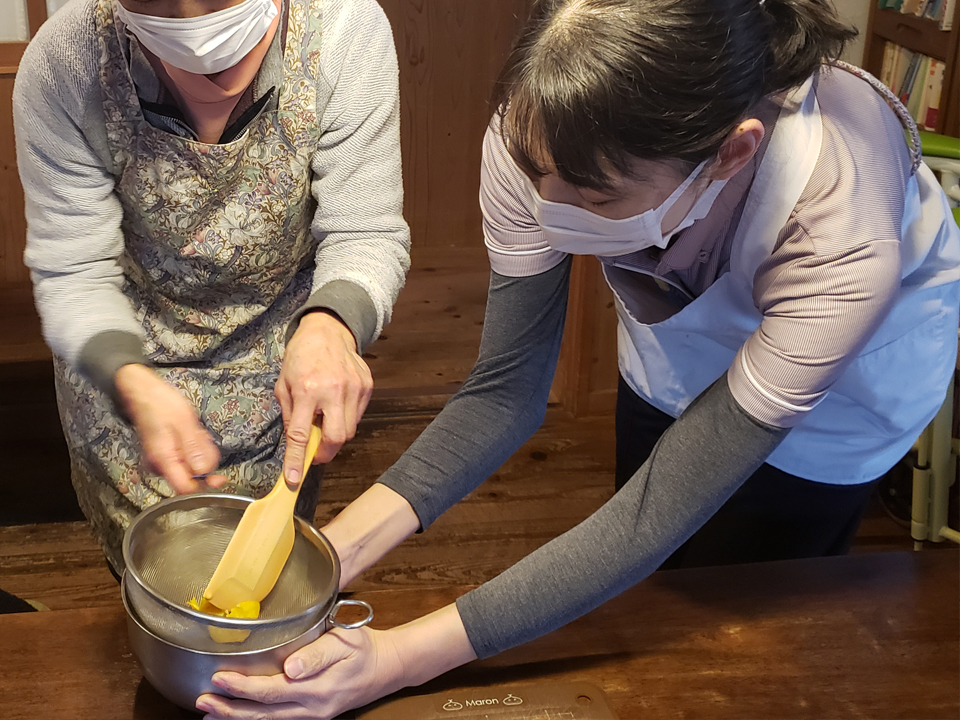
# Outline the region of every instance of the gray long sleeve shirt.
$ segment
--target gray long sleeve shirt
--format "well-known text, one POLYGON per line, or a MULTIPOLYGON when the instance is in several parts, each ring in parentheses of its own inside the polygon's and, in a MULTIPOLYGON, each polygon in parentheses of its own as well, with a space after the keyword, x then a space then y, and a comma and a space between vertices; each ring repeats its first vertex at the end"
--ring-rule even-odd
MULTIPOLYGON (((493 580, 460 598, 456 604, 477 656, 486 657, 550 631, 582 615, 652 573, 662 561, 700 527, 765 459, 790 431, 753 420, 732 398, 725 375, 699 397, 665 433, 650 457, 619 493, 581 524, 542 547, 493 580)), ((547 272, 517 279, 492 273, 479 360, 461 389, 406 453, 379 480, 411 502, 424 530, 443 512, 481 483, 532 435, 543 420, 562 335, 570 270, 569 258, 547 272)))

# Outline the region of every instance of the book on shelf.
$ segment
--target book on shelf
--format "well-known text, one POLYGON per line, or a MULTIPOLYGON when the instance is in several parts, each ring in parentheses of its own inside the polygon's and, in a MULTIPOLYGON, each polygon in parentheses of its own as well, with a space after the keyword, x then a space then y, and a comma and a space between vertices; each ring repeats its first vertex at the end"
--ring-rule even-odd
POLYGON ((938 118, 945 66, 941 61, 931 60, 919 113, 923 127, 929 130, 936 130, 938 118))
POLYGON ((921 129, 936 130, 940 104, 945 66, 943 62, 922 54, 914 52, 888 41, 884 46, 883 61, 879 78, 884 84, 888 86, 906 107, 921 129))
POLYGON ((940 29, 943 31, 948 31, 952 30, 953 19, 955 14, 956 0, 942 0, 942 8, 940 11, 940 29))
POLYGON ((877 0, 879 10, 887 9, 896 11, 902 14, 909 14, 929 19, 938 22, 941 30, 946 31, 951 30, 954 12, 957 0, 877 0))

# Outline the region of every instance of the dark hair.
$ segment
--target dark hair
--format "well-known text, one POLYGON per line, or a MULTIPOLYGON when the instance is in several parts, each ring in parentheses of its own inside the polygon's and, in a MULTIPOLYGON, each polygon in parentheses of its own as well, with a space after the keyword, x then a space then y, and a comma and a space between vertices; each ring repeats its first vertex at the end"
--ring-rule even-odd
POLYGON ((575 185, 600 189, 608 187, 610 168, 628 175, 632 159, 675 160, 696 164, 715 155, 729 133, 764 96, 800 85, 825 61, 836 58, 856 31, 841 24, 828 0, 557 0, 537 0, 496 83, 493 101, 512 155, 529 172, 543 175, 542 161, 549 158, 563 179, 575 185))

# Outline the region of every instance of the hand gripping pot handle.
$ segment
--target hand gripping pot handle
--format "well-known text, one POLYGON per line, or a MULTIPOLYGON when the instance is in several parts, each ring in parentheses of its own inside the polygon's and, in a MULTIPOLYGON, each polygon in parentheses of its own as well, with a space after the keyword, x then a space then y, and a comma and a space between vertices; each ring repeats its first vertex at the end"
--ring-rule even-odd
POLYGON ((345 599, 337 601, 328 616, 328 621, 332 625, 342 629, 357 629, 365 626, 372 621, 374 613, 371 605, 361 600, 345 599), (367 612, 367 616, 353 623, 342 623, 336 620, 336 615, 341 608, 348 605, 363 607, 367 612))

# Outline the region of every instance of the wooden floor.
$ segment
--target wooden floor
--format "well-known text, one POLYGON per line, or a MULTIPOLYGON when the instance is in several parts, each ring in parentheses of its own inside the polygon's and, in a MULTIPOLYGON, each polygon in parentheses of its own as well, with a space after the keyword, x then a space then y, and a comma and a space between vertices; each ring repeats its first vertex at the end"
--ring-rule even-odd
MULTIPOLYGON (((426 532, 407 541, 351 585, 358 590, 411 585, 462 585, 483 582, 586 517, 608 499, 613 490, 614 438, 612 417, 575 419, 554 407, 541 430, 491 478, 426 532)), ((417 260, 388 331, 366 354, 378 386, 358 435, 329 466, 316 521, 320 526, 372 483, 408 447, 467 374, 477 355, 489 269, 481 251, 468 258, 466 273, 461 249, 456 257, 438 252, 417 260)), ((68 461, 58 421, 49 360, 0 365, 0 443, 7 470, 0 475, 0 588, 58 609, 93 607, 115 602, 117 587, 80 514, 70 486, 68 461)), ((890 519, 876 503, 859 529, 855 552, 911 549, 909 530, 890 519)))

